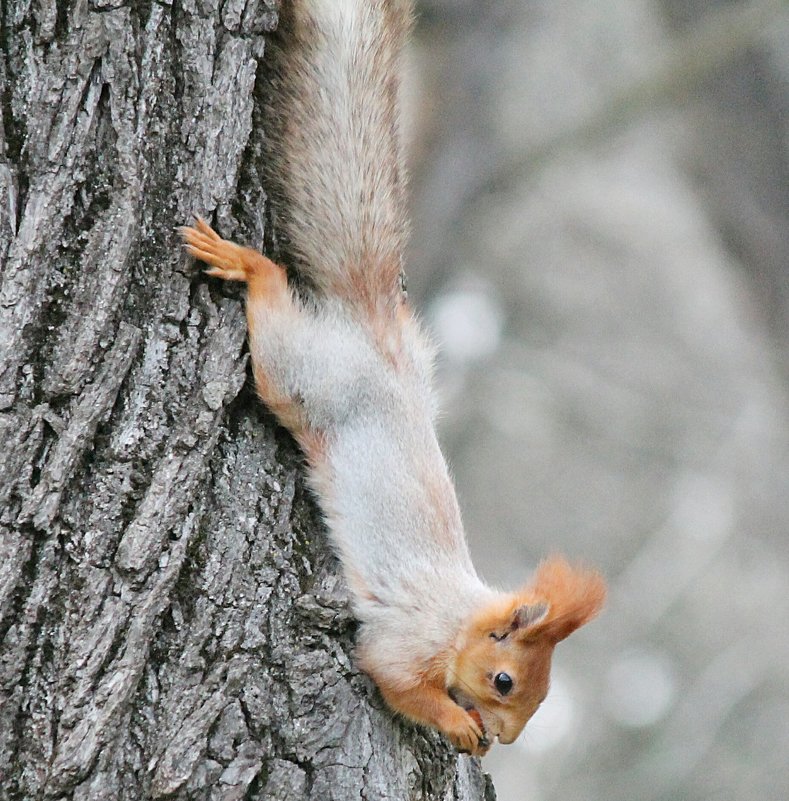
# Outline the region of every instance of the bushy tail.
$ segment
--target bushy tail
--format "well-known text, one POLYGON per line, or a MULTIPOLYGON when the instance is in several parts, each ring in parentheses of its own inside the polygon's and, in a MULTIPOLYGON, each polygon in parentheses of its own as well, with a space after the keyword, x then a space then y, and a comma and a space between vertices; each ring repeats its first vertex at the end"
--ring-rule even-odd
POLYGON ((405 175, 400 139, 398 106, 400 54, 411 25, 411 0, 286 0, 282 5, 279 30, 273 42, 271 82, 267 121, 269 186, 290 264, 319 291, 331 294, 377 315, 393 307, 400 290, 401 260, 407 234, 405 175))

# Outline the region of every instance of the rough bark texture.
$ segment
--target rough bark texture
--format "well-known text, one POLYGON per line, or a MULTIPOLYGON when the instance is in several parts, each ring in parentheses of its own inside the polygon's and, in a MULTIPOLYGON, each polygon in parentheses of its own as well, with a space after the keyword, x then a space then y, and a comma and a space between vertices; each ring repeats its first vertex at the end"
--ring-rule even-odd
POLYGON ((353 620, 316 512, 300 477, 298 451, 256 401, 247 375, 241 295, 203 279, 182 256, 174 230, 195 212, 214 216, 223 233, 254 244, 264 241, 265 193, 258 171, 264 128, 261 97, 266 35, 278 23, 274 0, 214 0, 124 4, 115 0, 5 0, 1 7, 2 147, 0 151, 0 609, 0 798, 9 799, 265 798, 270 799, 491 799, 494 793, 475 760, 455 755, 439 736, 392 719, 371 683, 352 666, 353 620))

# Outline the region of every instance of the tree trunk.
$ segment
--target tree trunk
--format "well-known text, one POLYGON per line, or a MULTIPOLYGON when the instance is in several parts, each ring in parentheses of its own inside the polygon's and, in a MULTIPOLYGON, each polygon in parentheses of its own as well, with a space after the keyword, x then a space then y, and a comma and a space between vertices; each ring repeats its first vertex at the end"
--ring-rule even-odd
POLYGON ((439 736, 393 719, 372 685, 352 664, 353 619, 314 504, 304 489, 297 448, 256 401, 246 369, 241 293, 202 278, 182 254, 174 228, 196 212, 215 217, 222 233, 259 246, 263 242, 266 198, 259 171, 265 122, 261 94, 266 34, 277 24, 275 0, 195 0, 126 4, 118 0, 5 0, 2 4, 0 211, 0 796, 4 799, 352 799, 491 799, 494 793, 474 760, 456 755, 439 736))

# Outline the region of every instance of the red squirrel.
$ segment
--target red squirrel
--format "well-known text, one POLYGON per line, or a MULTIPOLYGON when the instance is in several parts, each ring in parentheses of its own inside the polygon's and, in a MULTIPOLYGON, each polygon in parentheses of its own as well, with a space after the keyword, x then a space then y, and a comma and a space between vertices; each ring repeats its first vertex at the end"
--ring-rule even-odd
POLYGON ((280 229, 291 249, 288 270, 301 277, 299 293, 293 289, 286 270, 254 250, 224 240, 202 219, 181 231, 189 254, 209 264, 208 275, 248 284, 246 306, 253 373, 260 398, 293 435, 306 456, 308 478, 325 517, 330 540, 339 557, 359 624, 356 659, 373 679, 390 707, 411 720, 437 728, 462 752, 483 755, 497 737, 502 744, 514 741, 547 694, 553 646, 600 612, 606 584, 596 572, 574 567, 558 556, 544 562, 524 589, 503 593, 484 584, 475 571, 467 547, 455 492, 434 431, 435 401, 431 386, 433 348, 407 302, 400 275, 407 228, 405 178, 398 113, 399 57, 411 23, 411 0, 292 0, 281 5, 280 31, 273 40, 268 171, 280 229))

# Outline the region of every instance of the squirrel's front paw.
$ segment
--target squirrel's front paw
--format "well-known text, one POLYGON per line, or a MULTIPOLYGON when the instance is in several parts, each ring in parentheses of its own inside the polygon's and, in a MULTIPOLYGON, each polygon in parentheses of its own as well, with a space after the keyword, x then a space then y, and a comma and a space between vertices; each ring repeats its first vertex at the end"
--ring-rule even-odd
POLYGON ((440 729, 460 752, 466 753, 477 756, 483 756, 489 748, 489 744, 485 737, 484 730, 467 711, 458 705, 448 708, 440 729))

